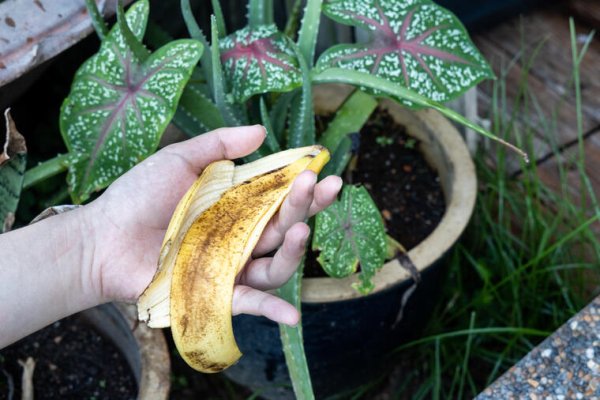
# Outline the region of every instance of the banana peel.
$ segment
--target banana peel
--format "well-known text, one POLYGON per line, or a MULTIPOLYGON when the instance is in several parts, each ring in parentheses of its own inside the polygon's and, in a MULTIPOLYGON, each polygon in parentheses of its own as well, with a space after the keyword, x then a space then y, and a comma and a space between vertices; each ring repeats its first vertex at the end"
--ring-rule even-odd
POLYGON ((180 201, 173 215, 164 238, 159 258, 157 272, 151 283, 138 300, 138 318, 154 328, 170 327, 177 349, 184 360, 194 369, 208 373, 219 372, 233 364, 241 357, 232 329, 232 301, 235 278, 247 262, 268 222, 278 210, 291 188, 294 179, 303 171, 310 170, 318 173, 329 160, 329 152, 321 146, 310 146, 280 152, 240 167, 227 160, 215 162, 208 166, 180 201))

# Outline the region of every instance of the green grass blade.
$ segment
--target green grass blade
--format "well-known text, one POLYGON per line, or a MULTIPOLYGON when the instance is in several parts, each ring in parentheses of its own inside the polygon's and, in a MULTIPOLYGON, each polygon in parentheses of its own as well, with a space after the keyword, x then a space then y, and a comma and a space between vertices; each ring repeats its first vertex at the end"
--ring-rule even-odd
POLYGON ((458 394, 457 398, 461 399, 463 398, 464 388, 468 367, 469 358, 470 358, 472 339, 473 341, 473 336, 472 332, 474 328, 475 322, 475 313, 471 313, 471 317, 469 325, 469 332, 470 332, 467 336, 466 348, 461 371, 461 376, 459 386, 458 394))

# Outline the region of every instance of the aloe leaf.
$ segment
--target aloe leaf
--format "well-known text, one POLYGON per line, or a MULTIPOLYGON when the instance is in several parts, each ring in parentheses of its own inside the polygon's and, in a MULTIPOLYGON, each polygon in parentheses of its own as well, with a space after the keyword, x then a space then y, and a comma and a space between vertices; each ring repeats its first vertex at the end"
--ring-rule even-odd
POLYGON ((290 41, 297 55, 302 73, 302 86, 300 91, 300 95, 295 97, 292 102, 290 117, 290 124, 288 142, 288 147, 293 148, 315 144, 315 137, 314 114, 312 95, 312 85, 309 68, 297 45, 290 41))
POLYGON ((312 78, 313 84, 324 83, 343 83, 365 88, 371 89, 400 101, 404 100, 423 107, 433 108, 448 118, 506 146, 523 157, 524 161, 528 163, 528 156, 524 151, 498 137, 480 126, 470 121, 460 114, 452 110, 440 103, 425 97, 410 89, 397 85, 382 78, 363 72, 347 70, 339 68, 329 68, 315 74, 312 78))
MULTIPOLYGON (((62 105, 60 119, 61 133, 69 151, 69 173, 67 178, 73 200, 78 203, 86 200, 91 192, 104 188, 116 178, 155 151, 162 134, 175 112, 179 98, 188 79, 202 52, 202 44, 193 40, 177 40, 159 49, 144 61, 140 60, 129 45, 118 23, 111 30, 102 43, 99 51, 82 65, 77 72, 69 95, 62 105)), ((148 1, 138 1, 128 10, 126 17, 129 28, 138 41, 143 34, 147 19, 148 1)))
POLYGON ((299 25, 300 21, 300 16, 302 9, 302 0, 295 0, 288 14, 288 18, 284 30, 284 34, 290 38, 290 39, 295 40, 299 25))
MULTIPOLYGON (((205 49, 209 49, 210 45, 205 35, 198 25, 196 20, 193 15, 190 3, 190 0, 180 0, 180 6, 183 18, 190 37, 201 42, 205 49)), ((213 77, 212 56, 210 51, 204 51, 201 60, 201 70, 202 70, 208 86, 211 92, 213 91, 213 77)))
MULTIPOLYGON (((123 4, 123 0, 117 0, 117 23, 121 38, 124 42, 123 47, 128 49, 138 61, 140 63, 146 61, 150 54, 149 50, 141 43, 141 37, 137 37, 128 26, 128 22, 124 14, 123 4)), ((139 0, 143 2, 148 0, 139 0)))
POLYGON ((17 208, 21 193, 26 165, 27 151, 24 138, 18 131, 10 115, 9 108, 4 112, 6 131, 5 141, 1 142, 0 153, 0 233, 4 233, 10 229, 14 221, 15 213, 17 208))
POLYGON ((308 65, 312 67, 319 28, 322 4, 323 0, 307 0, 307 1, 298 37, 298 43, 297 43, 301 53, 306 61, 308 65))
POLYGON ((341 176, 345 170, 352 157, 353 143, 347 134, 343 138, 337 147, 332 153, 330 161, 325 166, 319 174, 319 180, 331 175, 341 176))
POLYGON ((256 28, 261 25, 268 25, 274 23, 273 12, 273 0, 249 0, 248 5, 248 25, 252 28, 256 28))
POLYGON ((239 126, 241 125, 240 121, 236 117, 226 99, 226 92, 222 66, 220 59, 219 42, 219 37, 216 19, 213 15, 211 18, 211 47, 212 69, 213 75, 212 79, 213 83, 213 98, 218 109, 223 118, 224 122, 229 126, 239 126))
POLYGON ((266 105, 263 98, 261 96, 260 103, 260 111, 262 123, 266 131, 265 145, 268 147, 271 153, 278 152, 281 150, 279 143, 274 135, 266 105))
POLYGON ((100 40, 103 40, 108 33, 108 28, 94 0, 85 0, 85 4, 91 19, 94 29, 100 40))
POLYGON ((219 34, 219 38, 225 37, 227 34, 225 20, 219 0, 211 0, 213 11, 213 15, 215 16, 215 20, 219 34))
MULTIPOLYGON (((196 67, 193 72, 180 98, 177 110, 173 118, 173 123, 178 127, 186 134, 191 137, 225 126, 223 119, 218 109, 212 100, 212 87, 206 78, 207 75, 206 70, 200 67, 196 67)), ((174 40, 169 34, 160 27, 151 21, 149 21, 146 36, 146 41, 151 45, 155 47, 159 47, 174 40)), ((205 51, 201 58, 201 63, 204 64, 205 57, 211 58, 210 51, 205 51)))
POLYGON ((282 145, 285 141, 285 133, 286 123, 288 115, 288 111, 292 102, 297 93, 294 91, 281 94, 277 99, 272 107, 270 114, 270 118, 273 129, 274 134, 276 138, 282 145))
MULTIPOLYGON (((311 400, 315 398, 313 392, 312 385, 304 348, 303 339, 302 322, 300 321, 294 328, 280 323, 280 336, 282 343, 283 350, 290 377, 296 398, 303 400, 311 400)), ((301 287, 304 264, 303 259, 297 270, 286 284, 277 290, 278 295, 283 299, 296 307, 300 312, 301 308, 301 287)))
POLYGON ((332 152, 334 152, 343 138, 350 133, 357 132, 361 129, 377 106, 377 101, 370 95, 360 90, 356 90, 352 95, 348 97, 336 113, 335 118, 328 124, 327 128, 323 133, 320 140, 320 144, 326 147, 332 152))
MULTIPOLYGON (((323 7, 323 13, 338 22, 367 30, 371 35, 371 40, 364 44, 346 44, 334 46, 321 55, 317 63, 318 68, 336 67, 364 72, 381 77, 404 87, 409 88, 425 97, 442 103, 457 97, 482 80, 494 77, 492 70, 470 39, 463 25, 452 13, 429 0, 398 1, 394 0, 328 0, 323 7)), ((419 108, 419 104, 402 99, 404 105, 419 108)))
POLYGON ((225 38, 220 42, 221 58, 225 75, 230 83, 234 99, 238 102, 242 103, 255 94, 260 94, 270 92, 286 92, 302 85, 302 77, 297 58, 286 37, 278 31, 275 25, 262 25, 253 29, 246 27, 225 38))
POLYGON ((340 200, 336 202, 316 216, 314 234, 312 245, 313 250, 320 251, 318 261, 329 276, 337 278, 346 277, 356 272, 359 264, 361 268, 359 276, 360 282, 352 286, 362 294, 368 294, 374 287, 371 279, 384 263, 387 251, 386 233, 381 215, 376 205, 365 188, 356 186, 346 185, 343 189, 340 200))
POLYGON ((188 83, 185 88, 181 96, 177 110, 172 121, 189 136, 196 136, 205 132, 224 127, 225 123, 217 107, 206 94, 206 90, 202 90, 204 85, 195 83, 188 83))

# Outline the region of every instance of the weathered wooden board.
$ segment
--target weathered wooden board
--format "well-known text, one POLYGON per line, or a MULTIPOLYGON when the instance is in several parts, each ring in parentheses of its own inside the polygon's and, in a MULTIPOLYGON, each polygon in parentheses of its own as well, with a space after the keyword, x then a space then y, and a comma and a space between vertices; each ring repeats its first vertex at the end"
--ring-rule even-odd
MULTIPOLYGON (((68 48, 88 35, 93 30, 90 17, 88 15, 84 0, 35 0, 31 1, 15 0, 6 0, 0 4, 0 87, 18 78, 22 75, 68 48)), ((114 15, 116 1, 96 0, 99 9, 105 16, 114 15)), ((127 4, 133 0, 127 0, 123 2, 127 4)))
MULTIPOLYGON (((530 156, 533 160, 551 153, 551 140, 558 146, 573 141, 577 135, 577 124, 575 108, 575 98, 572 88, 572 68, 568 10, 564 8, 539 9, 531 14, 512 19, 474 37, 475 42, 492 65, 498 77, 505 76, 506 88, 506 112, 518 114, 517 133, 531 128, 537 136, 534 141, 535 153, 530 156), (523 100, 516 101, 526 79, 527 85, 529 110, 523 110, 523 100), (530 70, 526 67, 537 48, 537 54, 530 70)), ((600 37, 593 40, 581 67, 581 76, 584 119, 584 131, 589 131, 600 125, 600 51, 600 37)), ((486 83, 481 86, 479 99, 481 115, 489 115, 490 110, 493 84, 486 83)), ((591 29, 578 21, 576 26, 579 46, 591 29)))
POLYGON ((568 9, 571 14, 584 23, 595 29, 600 29, 600 2, 597 0, 572 0, 568 2, 568 9))

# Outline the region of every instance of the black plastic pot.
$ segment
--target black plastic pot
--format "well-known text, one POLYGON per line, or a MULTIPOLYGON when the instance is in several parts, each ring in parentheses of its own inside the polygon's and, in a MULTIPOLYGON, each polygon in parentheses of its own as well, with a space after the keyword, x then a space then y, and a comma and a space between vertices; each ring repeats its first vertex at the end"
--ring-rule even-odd
MULTIPOLYGON (((316 395, 319 399, 358 387, 379 376, 391 366, 394 349, 416 336, 430 317, 443 283, 444 257, 464 230, 473 210, 476 194, 476 179, 475 170, 465 143, 454 127, 438 113, 430 110, 411 112, 392 102, 385 101, 380 104, 412 135, 420 140, 425 158, 438 171, 447 206, 444 216, 435 230, 409 253, 421 276, 421 281, 403 309, 403 316, 399 323, 395 324, 401 305, 403 294, 414 284, 410 274, 395 261, 387 263, 374 279, 375 289, 369 296, 361 296, 351 286, 357 279, 356 275, 342 279, 324 278, 307 278, 303 279, 302 308, 305 349, 316 395)), ((278 327, 266 319, 240 315, 234 319, 234 332, 240 348, 244 354, 239 363, 225 371, 226 375, 235 381, 261 393, 263 397, 270 399, 294 399, 281 347, 278 327)), ((326 114, 336 109, 348 93, 348 88, 329 85, 315 89, 315 105, 326 114)))
MULTIPOLYGON (((365 383, 378 378, 393 366, 394 352, 398 345, 412 339, 424 326, 435 305, 444 273, 444 262, 439 262, 422 273, 423 282, 417 288, 408 301, 402 321, 395 325, 402 297, 413 281, 406 280, 399 284, 373 295, 344 301, 320 303, 303 303, 302 310, 306 352, 316 397, 320 399, 356 388, 365 383)), ((262 396, 272 399, 294 399, 279 336, 279 327, 270 320, 242 315, 234 318, 234 330, 240 348, 244 355, 239 363, 226 372, 229 377, 260 392, 262 396)))

